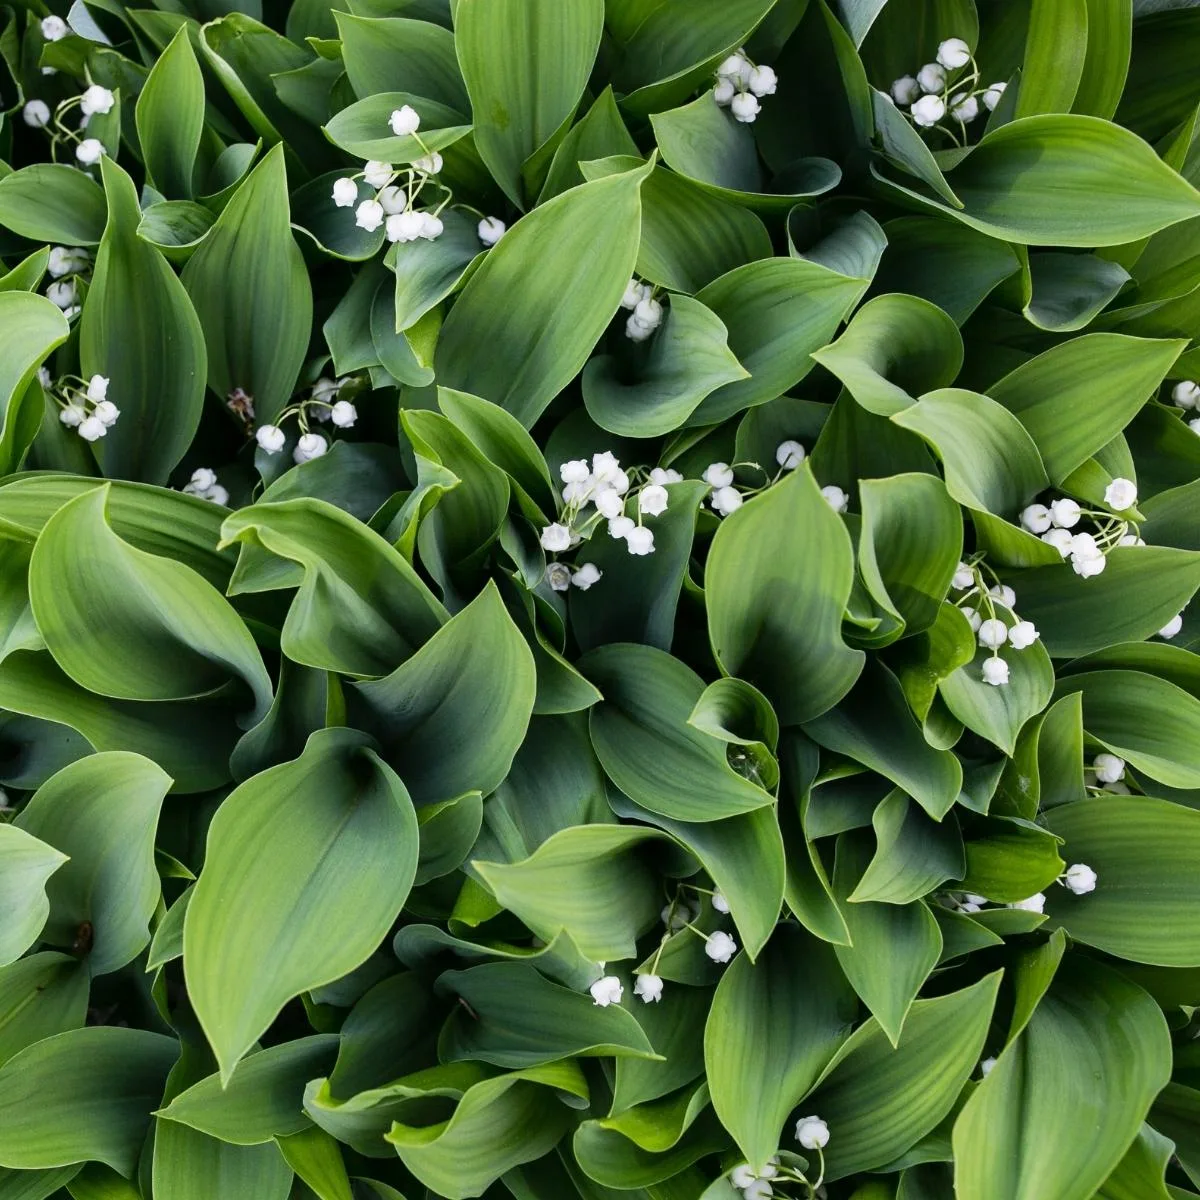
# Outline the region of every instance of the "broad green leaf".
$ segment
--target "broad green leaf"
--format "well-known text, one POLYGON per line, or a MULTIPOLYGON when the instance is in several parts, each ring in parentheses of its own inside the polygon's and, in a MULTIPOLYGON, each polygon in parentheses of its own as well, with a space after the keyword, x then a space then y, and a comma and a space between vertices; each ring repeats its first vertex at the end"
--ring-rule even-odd
POLYGON ((170 200, 152 204, 143 212, 136 231, 139 238, 158 249, 170 262, 184 262, 205 237, 215 221, 215 214, 201 204, 186 200, 170 200))
POLYGON ((1080 83, 1089 46, 1089 0, 1032 0, 1025 45, 1020 87, 1016 97, 1015 116, 1021 118, 1041 113, 1070 112, 1080 83))
POLYGON ((61 311, 46 298, 23 291, 0 291, 0 467, 7 473, 17 471, 43 420, 44 404, 40 388, 35 381, 38 368, 51 352, 68 338, 69 327, 61 311))
POLYGON ((262 578, 240 572, 231 585, 231 594, 300 584, 283 627, 281 644, 285 655, 309 667, 361 676, 381 676, 409 658, 446 620, 445 611, 405 558, 381 537, 343 511, 321 500, 297 499, 273 503, 261 503, 239 511, 222 525, 222 547, 238 541, 254 555, 277 556, 284 570, 262 578))
POLYGON ((480 156, 513 203, 523 208, 522 169, 528 159, 548 145, 553 151, 555 136, 572 117, 592 70, 604 24, 603 0, 578 0, 567 8, 553 0, 469 0, 456 10, 455 45, 474 116, 474 135, 480 156))
POLYGON ((691 822, 719 820, 772 804, 771 794, 731 768, 725 742, 689 724, 689 717, 704 692, 703 680, 681 662, 653 647, 617 644, 597 649, 580 661, 580 669, 594 682, 605 698, 589 712, 590 734, 596 754, 613 783, 639 805, 676 820, 691 822))
POLYGON ((460 1001, 443 1027, 438 1046, 441 1062, 476 1060, 507 1068, 524 1068, 572 1057, 626 1056, 654 1057, 654 1048, 630 1013, 620 1006, 598 1007, 589 996, 546 980, 534 967, 518 963, 492 963, 461 971, 447 971, 438 978, 438 989, 460 1001))
POLYGON ((312 1127, 300 1133, 277 1139, 277 1146, 288 1166, 294 1170, 297 1177, 321 1200, 354 1200, 350 1180, 339 1143, 325 1131, 312 1127))
POLYGON ((129 700, 179 700, 199 696, 239 679, 252 694, 254 703, 247 724, 253 724, 270 708, 271 682, 250 633, 225 598, 201 576, 182 564, 135 548, 115 534, 107 516, 108 484, 84 493, 67 503, 48 521, 34 549, 30 569, 30 602, 40 631, 57 663, 74 681, 100 695, 129 700), (140 647, 144 653, 130 653, 130 647, 140 647))
POLYGON ((1115 437, 1157 389, 1185 345, 1179 341, 1143 339, 1098 332, 1057 345, 1009 373, 988 388, 988 395, 1015 415, 1033 438, 1051 481, 1058 484, 1115 437))
POLYGON ((772 400, 802 380, 813 367, 812 352, 826 345, 867 286, 867 280, 842 275, 818 263, 798 259, 768 258, 736 268, 705 286, 695 296, 727 326, 729 347, 750 377, 724 385, 704 399, 689 418, 689 425, 715 424, 742 410, 772 400))
POLYGON ((1171 1043, 1163 1014, 1146 993, 1114 971, 1083 959, 1072 959, 1039 1002, 1022 1034, 1003 1051, 991 1072, 969 1098, 954 1126, 955 1193, 964 1200, 1031 1200, 1051 1195, 1067 1200, 1090 1198, 1118 1163, 1137 1135, 1150 1103, 1170 1077, 1171 1043))
POLYGON ((695 704, 688 718, 688 724, 738 749, 731 749, 726 752, 730 761, 752 778, 756 775, 763 786, 773 790, 779 779, 779 770, 776 758, 779 736, 778 720, 769 702, 758 690, 744 681, 723 676, 707 686, 695 704))
POLYGON ((308 345, 312 321, 312 292, 302 255, 291 231, 283 151, 274 147, 244 180, 185 267, 182 278, 202 326, 208 349, 208 386, 224 403, 238 389, 251 397, 257 422, 272 422, 291 397, 308 345))
MULTIPOLYGON (((292 1186, 293 1172, 275 1145, 247 1147, 220 1141, 178 1124, 158 1121, 155 1128, 152 1179, 156 1195, 173 1197, 177 1200, 202 1200, 218 1188, 222 1194, 254 1196, 256 1200, 287 1200, 292 1186)), ((127 1200, 136 1200, 136 1191, 127 1200)))
POLYGON ((975 1070, 986 1038, 1000 981, 999 971, 966 988, 932 999, 914 1002, 899 1044, 893 1047, 874 1018, 861 1025, 841 1047, 824 1079, 801 1107, 827 1121, 831 1137, 824 1154, 827 1179, 839 1179, 860 1171, 883 1167, 897 1159, 943 1120, 950 1112, 970 1074, 975 1070))
POLYGON ((75 958, 52 952, 39 952, 0 968, 0 1066, 25 1048, 54 1035, 83 1027, 86 1017, 90 979, 86 970, 75 958))
POLYGON ((440 384, 481 396, 507 409, 528 428, 582 367, 617 309, 636 262, 640 216, 640 185, 652 168, 647 167, 587 183, 556 196, 517 222, 489 252, 460 295, 439 336, 435 365, 440 384), (536 281, 529 276, 529 262, 540 264, 536 281))
POLYGON ((39 938, 50 912, 51 906, 47 894, 47 882, 66 863, 68 856, 31 833, 12 825, 2 824, 0 828, 0 861, 4 865, 0 875, 0 887, 3 893, 3 907, 7 917, 0 939, 0 964, 6 965, 14 962, 39 938))
POLYGON ((100 242, 106 222, 106 204, 103 191, 87 173, 67 164, 40 162, 0 177, 0 225, 23 237, 39 242, 64 243, 69 246, 94 246, 100 242))
POLYGON ((442 103, 404 91, 386 91, 371 95, 343 108, 332 117, 324 129, 327 138, 345 151, 360 158, 386 162, 396 165, 409 163, 431 152, 445 150, 466 138, 471 128, 460 111, 442 103), (419 134, 397 136, 390 130, 390 114, 406 105, 414 108, 422 120, 419 134))
POLYGON ((1101 1200, 1171 1200, 1171 1193, 1167 1191, 1165 1176, 1169 1162, 1175 1150, 1174 1143, 1143 1122, 1137 1137, 1096 1195, 1101 1200))
POLYGON ((44 248, 30 254, 20 262, 0 276, 0 291, 19 291, 36 292, 45 276, 48 264, 49 248, 44 248))
POLYGON ((440 302, 459 288, 469 277, 471 264, 485 251, 478 237, 476 220, 453 209, 446 209, 441 216, 445 230, 434 242, 419 238, 416 242, 398 243, 389 249, 384 262, 395 274, 395 326, 398 332, 409 329, 440 302))
POLYGON ((895 789, 878 805, 872 817, 876 840, 875 854, 847 899, 851 905, 867 901, 907 905, 927 895, 949 880, 960 880, 965 873, 966 863, 962 840, 955 822, 951 819, 935 822, 903 792, 895 789))
POLYGON ((204 85, 202 75, 185 26, 181 26, 153 67, 136 103, 136 125, 148 180, 164 196, 174 199, 192 199, 196 161, 204 129, 204 85))
POLYGON ((80 324, 80 363, 86 378, 98 373, 109 379, 109 396, 121 411, 121 417, 94 449, 104 473, 162 484, 186 452, 198 426, 203 405, 206 362, 205 334, 187 293, 159 251, 137 235, 141 214, 133 181, 106 157, 100 164, 108 203, 108 223, 101 241, 80 324))
POLYGON ((1129 273, 1120 265, 1090 254, 1044 252, 1031 254, 1029 258, 1029 282, 1023 311, 1027 319, 1039 328, 1054 332, 1069 332, 1084 328, 1099 314, 1130 280, 1129 273))
POLYGON ((42 939, 61 947, 73 947, 85 926, 90 928, 85 959, 92 976, 107 974, 129 963, 150 941, 149 923, 160 900, 161 886, 154 858, 154 844, 161 804, 173 781, 156 763, 133 753, 106 753, 88 756, 64 768, 42 786, 23 809, 17 821, 21 829, 55 847, 70 860, 49 882, 50 913, 42 939))
POLYGON ((133 1175, 152 1112, 161 1097, 166 1077, 180 1050, 177 1040, 143 1030, 99 1025, 57 1034, 28 1047, 0 1069, 0 1166, 28 1170, 63 1166, 88 1160, 106 1164, 127 1178, 133 1175))
POLYGON ((402 81, 406 90, 466 113, 471 109, 455 54, 455 37, 449 30, 425 20, 416 20, 403 16, 371 18, 336 11, 333 15, 341 43, 341 55, 349 82, 358 98, 363 99, 378 93, 391 91, 398 80, 402 81))
POLYGON ((712 998, 706 988, 680 987, 669 992, 670 1003, 637 1004, 633 1009, 634 1016, 662 1058, 661 1061, 643 1058, 623 1057, 616 1060, 611 1115, 617 1115, 636 1105, 660 1098, 694 1081, 704 1073, 704 1032, 712 998))
POLYGON ((844 333, 833 344, 813 352, 813 358, 840 379, 861 406, 878 415, 889 416, 912 405, 918 395, 951 385, 962 366, 962 338, 953 320, 934 304, 914 296, 900 294, 877 296, 854 314, 844 333))
POLYGON ((831 708, 848 692, 861 671, 865 656, 842 642, 840 622, 852 589, 853 551, 844 524, 825 501, 808 467, 803 465, 762 495, 753 499, 723 521, 714 538, 705 571, 709 634, 715 657, 724 673, 742 678, 758 687, 771 701, 783 726, 809 721, 831 708))
POLYGON ((1065 840, 1062 852, 1067 862, 1084 862, 1098 872, 1097 890, 1079 898, 1062 888, 1049 891, 1047 910, 1051 920, 1065 928, 1072 938, 1132 961, 1175 967, 1200 965, 1200 944, 1189 915, 1194 909, 1195 874, 1190 867, 1192 847, 1200 836, 1200 813, 1167 801, 1143 797, 1103 796, 1057 807, 1045 817, 1049 830, 1065 840))
POLYGON ((1072 111, 1109 119, 1113 117, 1122 95, 1130 62, 1134 0, 1087 0, 1087 51, 1079 84, 1072 106, 1072 111))
POLYGON ((1066 865, 1060 857, 1061 846, 1058 839, 1041 827, 1023 819, 995 816, 972 829, 972 834, 966 845, 966 867, 961 890, 984 895, 991 900, 1004 903, 1019 902, 1049 887, 1063 871, 1066 865))
POLYGON ((715 994, 704 1037, 706 1072, 715 1110, 753 1169, 762 1169, 779 1147, 778 1139, 788 1113, 810 1089, 849 1032, 857 1005, 830 947, 792 924, 779 927, 756 963, 741 955, 727 967, 715 994))
POLYGON ((833 886, 852 944, 834 947, 837 960, 846 976, 893 1045, 899 1045, 913 1001, 940 957, 942 946, 941 932, 929 909, 919 900, 906 904, 849 901, 870 866, 872 852, 869 838, 851 831, 838 837, 833 886))
MULTIPOLYGON (((331 199, 333 185, 340 178, 347 177, 344 169, 319 175, 295 190, 290 197, 291 218, 294 229, 307 234, 320 249, 336 257, 355 262, 373 259, 384 244, 386 231, 383 225, 373 232, 362 229, 348 215, 347 211, 334 205, 331 199)), ((356 205, 375 197, 375 191, 360 177, 356 205)), ((447 229, 452 221, 446 220, 447 229)))
POLYGON ((385 756, 401 774, 417 805, 451 799, 473 789, 487 795, 503 781, 526 732, 534 700, 535 679, 533 658, 523 637, 506 611, 496 586, 490 583, 479 596, 438 631, 404 663, 382 679, 353 684, 353 691, 366 705, 368 726, 376 730, 385 756))
POLYGON ((184 963, 190 998, 217 1058, 223 1083, 287 1001, 301 992, 332 981, 358 966, 385 936, 407 896, 417 864, 416 818, 401 780, 372 752, 364 735, 332 728, 312 735, 300 759, 266 770, 240 786, 224 802, 210 825, 206 859, 185 918, 184 963), (247 910, 256 913, 253 923, 243 919, 247 910))

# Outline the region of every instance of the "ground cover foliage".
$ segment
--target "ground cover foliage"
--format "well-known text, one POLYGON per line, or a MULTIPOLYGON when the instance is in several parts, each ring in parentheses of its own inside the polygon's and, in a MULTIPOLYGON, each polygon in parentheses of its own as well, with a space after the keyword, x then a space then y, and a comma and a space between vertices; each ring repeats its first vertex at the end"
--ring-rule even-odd
POLYGON ((170 0, 10 3, 0 9, 0 879, 0 1200, 421 1200, 426 1197, 538 1200, 1180 1200, 1200 1193, 1200 614, 1200 205, 1200 7, 1160 0, 170 0))

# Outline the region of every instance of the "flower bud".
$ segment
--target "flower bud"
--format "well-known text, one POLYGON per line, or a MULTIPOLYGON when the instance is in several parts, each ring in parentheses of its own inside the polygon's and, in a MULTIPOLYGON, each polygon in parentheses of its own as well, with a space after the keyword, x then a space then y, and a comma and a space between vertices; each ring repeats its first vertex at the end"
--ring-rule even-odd
POLYGON ((936 55, 938 63, 949 70, 956 70, 966 65, 970 60, 971 56, 968 44, 962 38, 950 38, 941 42, 936 55))
POLYGON ((984 105, 989 111, 994 111, 1000 101, 1007 86, 1006 82, 1001 81, 993 83, 986 89, 982 97, 984 105))
POLYGON ((490 247, 496 244, 506 232, 506 223, 497 217, 489 216, 480 220, 477 226, 477 235, 481 243, 486 247, 490 247))
POLYGON ((932 94, 941 92, 945 85, 946 76, 945 69, 937 62, 924 65, 917 74, 917 81, 924 92, 932 94))
POLYGON ((747 86, 755 96, 760 97, 776 94, 777 88, 777 74, 770 66, 761 65, 754 67, 751 71, 747 86))
POLYGON ((51 15, 42 19, 40 25, 42 36, 46 41, 51 42, 60 40, 68 34, 69 28, 63 19, 55 15, 51 15))
POLYGON ((392 112, 390 116, 390 124, 393 134, 397 136, 408 136, 418 131, 421 122, 419 115, 410 105, 405 104, 400 108, 392 112))
POLYGON ((734 95, 730 103, 730 110, 736 120, 741 123, 753 123, 761 110, 761 106, 756 96, 748 91, 734 95))
POLYGON ((1122 477, 1116 477, 1108 485, 1104 494, 1105 503, 1116 511, 1125 511, 1134 507, 1137 501, 1137 488, 1135 482, 1122 477))
POLYGON ((935 95, 926 95, 912 104, 911 113, 914 122, 919 126, 928 128, 937 124, 945 114, 946 108, 941 98, 935 95))
POLYGON ((86 138, 76 146, 75 154, 78 161, 85 166, 95 165, 106 153, 103 143, 95 138, 86 138))
POLYGON ((258 446, 268 454, 275 454, 282 450, 286 441, 286 436, 283 430, 277 426, 270 424, 263 424, 256 429, 255 436, 258 446))
POLYGON ((920 85, 914 76, 906 75, 893 81, 890 88, 890 94, 897 105, 907 107, 920 97, 922 93, 920 85))
POLYGON ((1184 380, 1174 386, 1171 393, 1173 402, 1179 407, 1185 409, 1193 409, 1200 406, 1200 384, 1191 380, 1184 380))
POLYGON ((368 232, 375 232, 384 221, 385 215, 383 207, 375 199, 368 199, 359 204, 356 210, 356 225, 368 232))
POLYGON ((335 426, 341 428, 348 428, 354 425, 358 415, 355 407, 351 402, 344 400, 338 400, 331 406, 330 419, 335 426))
POLYGON ((355 181, 348 177, 341 177, 334 182, 332 190, 332 199, 337 207, 353 207, 357 201, 358 193, 358 187, 355 181))
POLYGON ((322 456, 327 452, 329 444, 319 433, 306 433, 301 435, 293 452, 293 461, 298 465, 322 456))
POLYGON ((570 580, 572 584, 581 590, 586 591, 601 579, 603 573, 592 563, 586 562, 579 565, 577 570, 571 575, 570 580))
POLYGON ((392 165, 378 160, 368 160, 364 166, 363 171, 363 176, 368 185, 376 189, 381 189, 388 185, 394 173, 392 165))
POLYGON ((776 447, 775 456, 777 464, 785 470, 794 470, 803 462, 806 456, 805 448, 801 443, 790 439, 782 442, 776 447))
POLYGON ((51 112, 48 105, 40 99, 34 99, 25 104, 22 111, 22 117, 25 124, 33 128, 43 128, 48 124, 51 118, 51 112))
POLYGON ((795 1127, 795 1137, 802 1147, 809 1150, 823 1149, 829 1143, 830 1133, 827 1123, 816 1115, 799 1118, 795 1127))
POLYGON ((115 97, 112 91, 99 85, 93 85, 88 87, 82 95, 80 105, 82 113, 87 116, 95 114, 106 114, 110 112, 115 102, 115 97))

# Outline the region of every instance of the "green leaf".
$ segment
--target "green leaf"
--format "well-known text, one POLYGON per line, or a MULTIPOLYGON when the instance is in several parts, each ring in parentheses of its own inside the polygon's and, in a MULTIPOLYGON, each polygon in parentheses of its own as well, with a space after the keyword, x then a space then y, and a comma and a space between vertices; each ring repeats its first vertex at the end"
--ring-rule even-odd
POLYGON ((753 1169, 762 1170, 779 1147, 780 1131, 789 1112, 810 1089, 848 1033, 857 1005, 830 947, 794 925, 780 926, 755 964, 742 954, 728 966, 717 988, 705 1030, 705 1065, 714 1108, 753 1169))
POLYGON ((1079 86, 1089 45, 1089 0, 1032 0, 1020 85, 1016 100, 1015 117, 1027 117, 1040 113, 1069 112, 1079 86))
POLYGON ((324 128, 327 138, 346 152, 363 159, 372 159, 398 165, 410 163, 430 152, 445 150, 463 140, 472 131, 461 112, 442 103, 407 92, 387 91, 374 94, 349 105, 335 114, 324 128), (415 108, 422 121, 419 135, 394 136, 389 126, 390 114, 405 105, 415 108))
POLYGON ((604 26, 603 0, 579 0, 567 9, 553 0, 487 0, 465 4, 456 12, 455 44, 474 115, 474 135, 482 160, 513 203, 523 208, 522 168, 530 158, 548 144, 552 150, 556 136, 573 115, 592 70, 604 26))
POLYGON ((1087 51, 1082 74, 1072 107, 1073 111, 1111 120, 1117 108, 1125 85, 1130 62, 1134 0, 1087 0, 1087 24, 1088 34, 1087 51))
MULTIPOLYGON (((292 1186, 293 1172, 275 1145, 248 1147, 231 1145, 198 1133, 184 1126, 160 1122, 156 1125, 153 1154, 152 1180, 156 1194, 174 1197, 178 1200, 201 1200, 214 1185, 227 1190, 227 1194, 253 1196, 258 1200, 287 1200, 292 1186)), ((134 1200, 139 1193, 134 1192, 127 1199, 134 1200)))
POLYGON ((829 346, 814 351, 812 357, 842 381, 858 403, 876 415, 889 416, 912 405, 918 395, 951 385, 962 366, 962 338, 953 320, 937 306, 912 295, 881 295, 868 302, 854 315, 843 334, 829 346))
POLYGON ((848 692, 861 671, 865 656, 842 642, 840 622, 851 592, 854 554, 844 524, 826 502, 806 464, 723 521, 712 542, 705 573, 709 634, 714 654, 723 672, 749 681, 770 699, 783 726, 809 721, 831 708, 848 692))
POLYGON ((101 164, 109 215, 83 311, 80 330, 80 362, 86 377, 97 373, 109 379, 110 397, 121 409, 121 418, 94 447, 104 473, 163 484, 188 448, 198 426, 203 405, 206 358, 204 331, 186 292, 160 252, 137 235, 141 214, 133 181, 106 156, 101 164))
POLYGON ((1060 842, 1050 833, 1026 820, 993 816, 974 830, 966 845, 966 870, 963 877, 962 890, 983 895, 991 900, 1004 903, 1019 902, 1049 887, 1063 871, 1065 864, 1060 857, 1060 842))
POLYGON ((0 963, 5 965, 15 962, 38 938, 51 911, 46 886, 50 878, 67 860, 67 856, 35 836, 13 825, 3 824, 0 828, 0 861, 4 862, 0 878, 4 909, 9 916, 0 939, 0 963))
POLYGON ((44 406, 40 387, 35 383, 38 368, 51 352, 68 338, 69 327, 61 311, 46 298, 23 291, 0 291, 0 468, 7 474, 18 469, 42 422, 44 406))
POLYGON ((968 1100, 954 1126, 955 1192, 964 1200, 1031 1200, 1051 1195, 1067 1200, 1090 1198, 1118 1164, 1137 1134, 1150 1103, 1170 1076, 1171 1050, 1166 1020, 1148 995, 1113 970, 1085 960, 1072 960, 1041 999, 1020 1036, 1004 1050, 992 1070, 968 1100), (1097 1078, 1107 1081, 1104 1089, 1096 1086, 1097 1078))
POLYGON ((1027 319, 1039 328, 1054 332, 1069 332, 1084 328, 1109 304, 1130 280, 1129 273, 1121 266, 1095 255, 1066 253, 1041 252, 1029 256, 1029 283, 1023 311, 1027 319))
POLYGON ((449 30, 425 20, 415 20, 404 16, 372 18, 340 12, 334 13, 346 75, 356 96, 361 99, 392 90, 396 80, 403 80, 406 90, 466 113, 470 112, 470 105, 456 57, 454 36, 449 30))
POLYGON ((138 98, 136 106, 136 127, 149 182, 163 195, 175 199, 192 199, 196 161, 204 128, 204 82, 186 27, 182 25, 155 64, 138 98))
POLYGON ((283 150, 276 146, 242 182, 205 239, 186 264, 182 278, 200 321, 208 346, 208 387, 225 402, 238 388, 251 398, 257 422, 272 422, 291 397, 308 345, 312 322, 312 292, 302 255, 291 231, 283 150))
POLYGON ((1172 1200, 1164 1182, 1166 1171, 1175 1149, 1173 1142, 1143 1122, 1137 1137, 1096 1195, 1101 1200, 1172 1200))
POLYGON ((616 1060, 611 1115, 617 1115, 636 1105, 660 1098, 694 1081, 704 1073, 704 1032, 712 998, 706 988, 680 987, 670 992, 670 1003, 638 1004, 632 1012, 663 1060, 623 1057, 616 1060))
POLYGON ((598 1007, 589 996, 544 979, 534 967, 518 963, 490 963, 462 971, 447 971, 438 978, 438 990, 461 1000, 442 1029, 438 1046, 441 1062, 476 1060, 507 1068, 524 1068, 573 1057, 617 1056, 654 1057, 654 1049, 639 1025, 627 1010, 618 1006, 598 1007))
POLYGON ((908 905, 932 892, 949 880, 960 880, 966 871, 966 862, 962 840, 954 820, 934 821, 902 791, 894 790, 876 807, 872 819, 876 840, 875 854, 847 899, 851 905, 866 901, 908 905))
POLYGON ((216 216, 202 204, 186 200, 168 200, 150 205, 142 214, 136 231, 139 238, 159 250, 170 261, 184 263, 215 223, 216 216))
POLYGON ((138 1029, 98 1026, 56 1034, 28 1047, 0 1069, 0 1165, 25 1170, 63 1166, 87 1160, 104 1163, 128 1178, 133 1175, 152 1112, 161 1097, 166 1077, 180 1050, 176 1039, 138 1029))
POLYGON ((293 996, 341 977, 364 961, 389 929, 408 894, 416 868, 418 838, 415 815, 402 782, 370 749, 367 738, 352 731, 332 729, 314 733, 299 759, 262 772, 236 789, 222 804, 210 826, 206 859, 185 918, 184 961, 189 994, 227 1084, 237 1063, 293 996), (256 914, 253 923, 243 919, 248 910, 256 914))
POLYGON ((395 274, 395 326, 398 332, 409 329, 440 302, 459 288, 470 275, 471 265, 484 251, 478 237, 476 220, 452 208, 442 213, 444 231, 434 242, 423 239, 407 243, 398 243, 389 249, 384 262, 395 274))
MULTIPOLYGON (((357 262, 375 258, 384 243, 386 233, 383 225, 373 232, 360 228, 348 215, 346 211, 332 204, 331 195, 334 182, 346 176, 344 169, 318 175, 294 191, 290 199, 292 224, 295 229, 308 235, 319 248, 335 257, 357 262)), ((356 205, 375 196, 375 191, 363 179, 359 179, 356 205)), ((451 217, 449 210, 444 216, 451 217)))
POLYGON ((570 189, 519 220, 489 252, 456 301, 439 337, 435 364, 440 384, 480 396, 506 408, 528 428, 581 368, 617 309, 636 262, 640 216, 640 185, 652 168, 648 166, 570 189), (529 277, 529 262, 539 263, 537 279, 529 277))
POLYGON ((30 601, 38 627, 54 659, 75 682, 99 695, 128 700, 179 700, 204 695, 234 680, 242 680, 255 701, 247 725, 262 719, 271 704, 271 682, 252 637, 227 600, 212 585, 185 565, 135 548, 115 534, 106 513, 110 488, 106 484, 70 500, 47 522, 34 549, 30 567, 30 601), (135 646, 155 648, 152 653, 130 653, 135 646))
POLYGON ((1079 898, 1062 889, 1051 889, 1046 908, 1051 921, 1064 927, 1073 939, 1129 960, 1176 967, 1200 965, 1200 943, 1189 915, 1194 910, 1196 881, 1190 866, 1192 848, 1200 836, 1200 813, 1164 800, 1142 797, 1103 796, 1057 807, 1045 816, 1048 828, 1066 842, 1062 851, 1068 862, 1084 862, 1098 872, 1096 891, 1079 898))
POLYGON ((1185 345, 1180 341, 1142 339, 1100 332, 1073 339, 1036 356, 988 387, 988 395, 1015 415, 1033 438, 1051 481, 1058 484, 1116 436, 1157 389, 1185 345))
POLYGON ((319 1200, 354 1200, 346 1165, 338 1142, 323 1130, 314 1127, 300 1133, 277 1139, 277 1145, 288 1166, 294 1169, 296 1176, 314 1192, 319 1200))
POLYGON ((627 644, 602 647, 585 656, 578 666, 604 694, 604 700, 590 711, 590 734, 596 754, 613 783, 639 805, 678 821, 703 822, 726 818, 772 804, 771 795, 729 766, 726 743, 690 724, 689 717, 704 692, 703 680, 682 663, 654 647, 627 644))
POLYGON ((83 1027, 86 1017, 90 979, 86 970, 75 958, 52 952, 42 952, 27 956, 0 969, 0 1066, 25 1048, 54 1035, 83 1027))
POLYGON ((42 940, 70 948, 85 925, 92 929, 86 961, 92 976, 107 974, 129 963, 150 941, 149 925, 162 894, 154 857, 154 842, 161 804, 172 782, 164 771, 148 759, 127 752, 91 755, 63 768, 37 791, 16 820, 21 829, 55 847, 71 860, 49 882, 50 912, 42 940))
POLYGON ((39 242, 64 243, 69 246, 94 246, 100 242, 106 223, 106 204, 103 191, 87 173, 64 163, 34 163, 0 178, 0 225, 23 237, 39 242))

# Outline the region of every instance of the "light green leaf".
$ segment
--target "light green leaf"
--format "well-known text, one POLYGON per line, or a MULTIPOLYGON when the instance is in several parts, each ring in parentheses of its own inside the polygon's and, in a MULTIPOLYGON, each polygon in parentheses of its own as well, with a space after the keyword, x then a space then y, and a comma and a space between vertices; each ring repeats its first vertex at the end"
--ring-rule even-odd
POLYGON ((296 1175, 321 1200, 354 1200, 350 1181, 339 1143, 326 1132, 315 1126, 304 1131, 277 1139, 277 1146, 288 1166, 294 1169, 296 1175))
POLYGON ((372 159, 397 165, 409 163, 431 152, 445 150, 463 140, 472 131, 462 113, 440 102, 404 91, 387 91, 374 94, 349 105, 335 114, 324 128, 327 138, 346 152, 363 159, 372 159), (421 119, 420 134, 397 136, 390 131, 390 114, 406 105, 413 107, 421 119))
POLYGON ((174 199, 192 199, 196 160, 204 128, 204 83, 187 28, 182 25, 153 67, 136 103, 136 127, 149 182, 164 196, 174 199))
POLYGON ((961 879, 965 873, 966 863, 962 840, 955 821, 951 819, 935 822, 903 792, 895 789, 876 808, 871 821, 877 838, 875 854, 847 899, 851 905, 866 901, 908 905, 932 892, 947 881, 961 879))
POLYGON ((9 474, 18 469, 42 422, 45 407, 40 386, 36 382, 37 369, 52 351, 66 340, 70 329, 60 309, 44 297, 23 291, 2 291, 0 295, 0 469, 9 474))
MULTIPOLYGON (((221 1189, 221 1194, 252 1196, 257 1200, 287 1200, 292 1186, 293 1172, 275 1145, 248 1147, 226 1143, 197 1132, 182 1125, 161 1121, 156 1123, 153 1153, 152 1180, 156 1195, 171 1197, 175 1200, 204 1200, 215 1189, 221 1189)), ((136 1191, 127 1200, 136 1200, 136 1191)))
POLYGON ((440 302, 459 288, 469 276, 472 263, 484 252, 477 233, 477 220, 454 209, 446 209, 441 216, 445 231, 433 242, 422 239, 407 243, 398 243, 389 249, 384 262, 395 274, 395 325, 398 332, 409 329, 440 302))
POLYGON ((39 952, 0 968, 0 1066, 25 1048, 53 1035, 82 1027, 86 1018, 90 979, 86 970, 75 958, 52 952, 39 952))
POLYGON ((23 237, 39 242, 64 243, 69 246, 94 246, 101 240, 106 220, 106 205, 103 191, 87 173, 67 164, 40 162, 0 177, 0 225, 23 237))
POLYGON ((1015 117, 1028 117, 1039 113, 1070 112, 1081 80, 1089 44, 1089 0, 1032 0, 1019 90, 1016 97, 1015 117))
POLYGON ((0 860, 3 864, 0 879, 3 909, 8 914, 0 939, 0 964, 6 965, 14 962, 37 940, 50 913, 47 884, 52 875, 66 863, 68 856, 31 834, 13 825, 0 824, 0 860))
POLYGON ((1087 0, 1088 44, 1082 74, 1072 107, 1073 111, 1111 120, 1116 110, 1125 84, 1130 62, 1134 0, 1087 0))
POLYGON ((996 902, 1013 903, 1024 900, 1049 887, 1064 870, 1065 864, 1059 855, 1061 847, 1058 839, 1041 827, 1023 819, 999 816, 993 816, 974 828, 966 846, 966 868, 961 890, 983 895, 996 902))
POLYGON ((415 814, 402 782, 369 748, 367 737, 352 731, 332 729, 314 733, 300 759, 264 771, 236 789, 224 802, 210 825, 206 859, 185 918, 184 963, 190 998, 219 1063, 223 1082, 288 1000, 304 991, 335 980, 360 964, 386 934, 408 894, 415 871, 418 839, 415 814), (243 919, 248 910, 256 914, 253 923, 243 919))
POLYGON ((454 36, 449 30, 426 20, 415 20, 405 16, 372 18, 340 12, 334 13, 346 75, 356 96, 361 99, 392 90, 397 80, 402 80, 406 90, 466 113, 470 112, 470 104, 456 57, 454 36))

